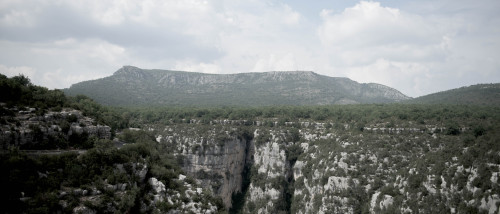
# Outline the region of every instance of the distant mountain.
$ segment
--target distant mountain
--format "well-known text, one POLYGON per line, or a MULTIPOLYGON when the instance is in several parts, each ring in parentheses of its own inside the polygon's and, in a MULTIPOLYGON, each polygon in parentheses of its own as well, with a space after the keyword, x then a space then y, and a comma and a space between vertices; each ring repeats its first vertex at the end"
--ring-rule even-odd
POLYGON ((453 104, 476 105, 491 105, 500 106, 500 82, 495 84, 481 84, 444 91, 423 96, 411 100, 405 101, 409 103, 432 104, 453 104))
POLYGON ((164 70, 147 70, 125 65, 111 76, 96 80, 86 81, 72 85, 69 89, 63 90, 69 95, 84 94, 105 105, 124 106, 145 106, 166 105, 189 106, 257 106, 280 105, 313 105, 336 104, 376 103, 387 103, 405 100, 410 98, 395 89, 382 85, 373 83, 361 84, 346 78, 329 77, 306 71, 268 72, 260 73, 220 74, 210 74, 164 70))

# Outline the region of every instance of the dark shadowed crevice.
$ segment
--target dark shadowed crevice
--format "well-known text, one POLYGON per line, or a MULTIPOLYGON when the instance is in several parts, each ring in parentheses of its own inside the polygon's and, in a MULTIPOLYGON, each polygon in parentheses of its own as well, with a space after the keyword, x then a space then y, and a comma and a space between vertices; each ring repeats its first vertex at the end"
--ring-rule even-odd
POLYGON ((229 210, 229 213, 232 214, 242 213, 242 210, 245 203, 245 196, 247 192, 250 185, 251 172, 250 174, 250 172, 251 166, 246 165, 242 173, 242 188, 240 192, 234 193, 233 192, 232 199, 232 206, 229 210))
MULTIPOLYGON (((287 213, 291 213, 291 207, 293 199, 293 197, 295 189, 295 180, 293 170, 293 168, 299 156, 303 153, 303 149, 301 148, 299 143, 296 143, 289 146, 288 147, 285 154, 288 162, 287 165, 288 166, 286 170, 286 182, 284 182, 284 186, 283 197, 285 205, 285 212, 287 213)), ((296 141, 300 140, 297 137, 296 141)))
POLYGON ((245 152, 245 165, 242 172, 242 180, 241 191, 233 193, 231 203, 232 207, 229 209, 229 213, 232 214, 242 213, 243 208, 245 203, 245 197, 250 185, 251 179, 251 170, 253 163, 254 148, 253 147, 253 135, 246 135, 245 138, 246 145, 245 152))

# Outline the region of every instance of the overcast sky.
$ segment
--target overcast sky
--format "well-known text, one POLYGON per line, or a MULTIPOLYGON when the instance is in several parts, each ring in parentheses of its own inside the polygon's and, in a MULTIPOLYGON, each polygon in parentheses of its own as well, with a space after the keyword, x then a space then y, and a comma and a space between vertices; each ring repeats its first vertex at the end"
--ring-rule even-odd
POLYGON ((51 88, 66 88, 77 82, 109 76, 124 65, 131 65, 147 69, 165 69, 224 74, 229 73, 298 70, 307 70, 334 77, 347 77, 359 82, 376 82, 395 88, 412 97, 479 83, 500 83, 500 0, 426 0, 414 1, 392 0, 383 1, 323 0, 308 1, 300 0, 291 1, 279 0, 204 1, 192 0, 173 1, 167 0, 117 0, 113 1, 91 0, 0 0, 0 73, 9 76, 25 74, 36 84, 51 88))

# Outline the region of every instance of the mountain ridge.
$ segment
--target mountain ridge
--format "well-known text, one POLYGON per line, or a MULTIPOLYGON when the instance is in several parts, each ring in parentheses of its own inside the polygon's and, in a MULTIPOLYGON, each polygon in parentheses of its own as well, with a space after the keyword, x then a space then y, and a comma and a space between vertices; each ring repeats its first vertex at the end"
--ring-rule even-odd
POLYGON ((70 95, 84 94, 105 105, 130 106, 170 105, 185 106, 259 106, 282 105, 315 105, 338 104, 375 103, 391 103, 409 99, 409 97, 390 87, 374 83, 359 83, 344 77, 331 77, 318 74, 311 71, 276 71, 256 73, 220 74, 209 74, 192 72, 152 69, 142 69, 132 66, 123 66, 112 75, 104 78, 78 83, 63 91, 70 95))
POLYGON ((408 103, 427 104, 449 104, 472 105, 489 105, 500 106, 500 83, 491 83, 487 84, 477 84, 438 92, 422 96, 410 100, 404 101, 408 103))

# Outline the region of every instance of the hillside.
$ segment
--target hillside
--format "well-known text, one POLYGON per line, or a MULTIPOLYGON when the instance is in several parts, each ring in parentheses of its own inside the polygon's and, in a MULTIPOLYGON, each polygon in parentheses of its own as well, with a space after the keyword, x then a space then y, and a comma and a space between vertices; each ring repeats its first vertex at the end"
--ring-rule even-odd
POLYGON ((500 213, 500 132, 500 106, 428 104, 365 104, 355 105, 194 108, 164 106, 153 108, 122 108, 104 107, 84 96, 67 97, 58 90, 50 90, 33 85, 24 77, 7 78, 0 75, 0 86, 5 92, 0 101, 1 146, 0 151, 0 199, 4 206, 0 206, 0 213, 344 213, 500 213), (105 127, 102 135, 93 127, 105 127))
POLYGON ((480 84, 448 90, 419 97, 407 101, 405 101, 409 103, 428 104, 450 104, 473 105, 489 105, 500 106, 500 82, 495 84, 480 84))
POLYGON ((224 209, 221 201, 208 192, 204 192, 194 180, 183 175, 179 165, 169 150, 156 143, 154 137, 144 132, 124 130, 115 135, 114 128, 125 128, 127 121, 115 111, 101 106, 84 96, 66 97, 60 90, 51 90, 31 84, 30 80, 23 76, 8 78, 0 73, 0 87, 2 91, 0 98, 0 172, 0 202, 0 213, 190 213, 216 213, 224 209), (156 201, 166 199, 173 204, 161 204, 156 201), (168 193, 168 198, 163 197, 168 193))
POLYGON ((178 71, 158 70, 145 70, 130 66, 125 66, 110 76, 105 78, 78 83, 64 90, 67 95, 85 94, 102 104, 116 106, 157 106, 162 105, 185 106, 259 106, 282 105, 315 105, 369 103, 389 103, 408 99, 408 97, 396 90, 386 86, 372 83, 366 84, 361 84, 346 78, 339 78, 324 76, 311 72, 296 71, 292 72, 243 73, 239 74, 208 74, 178 71))

